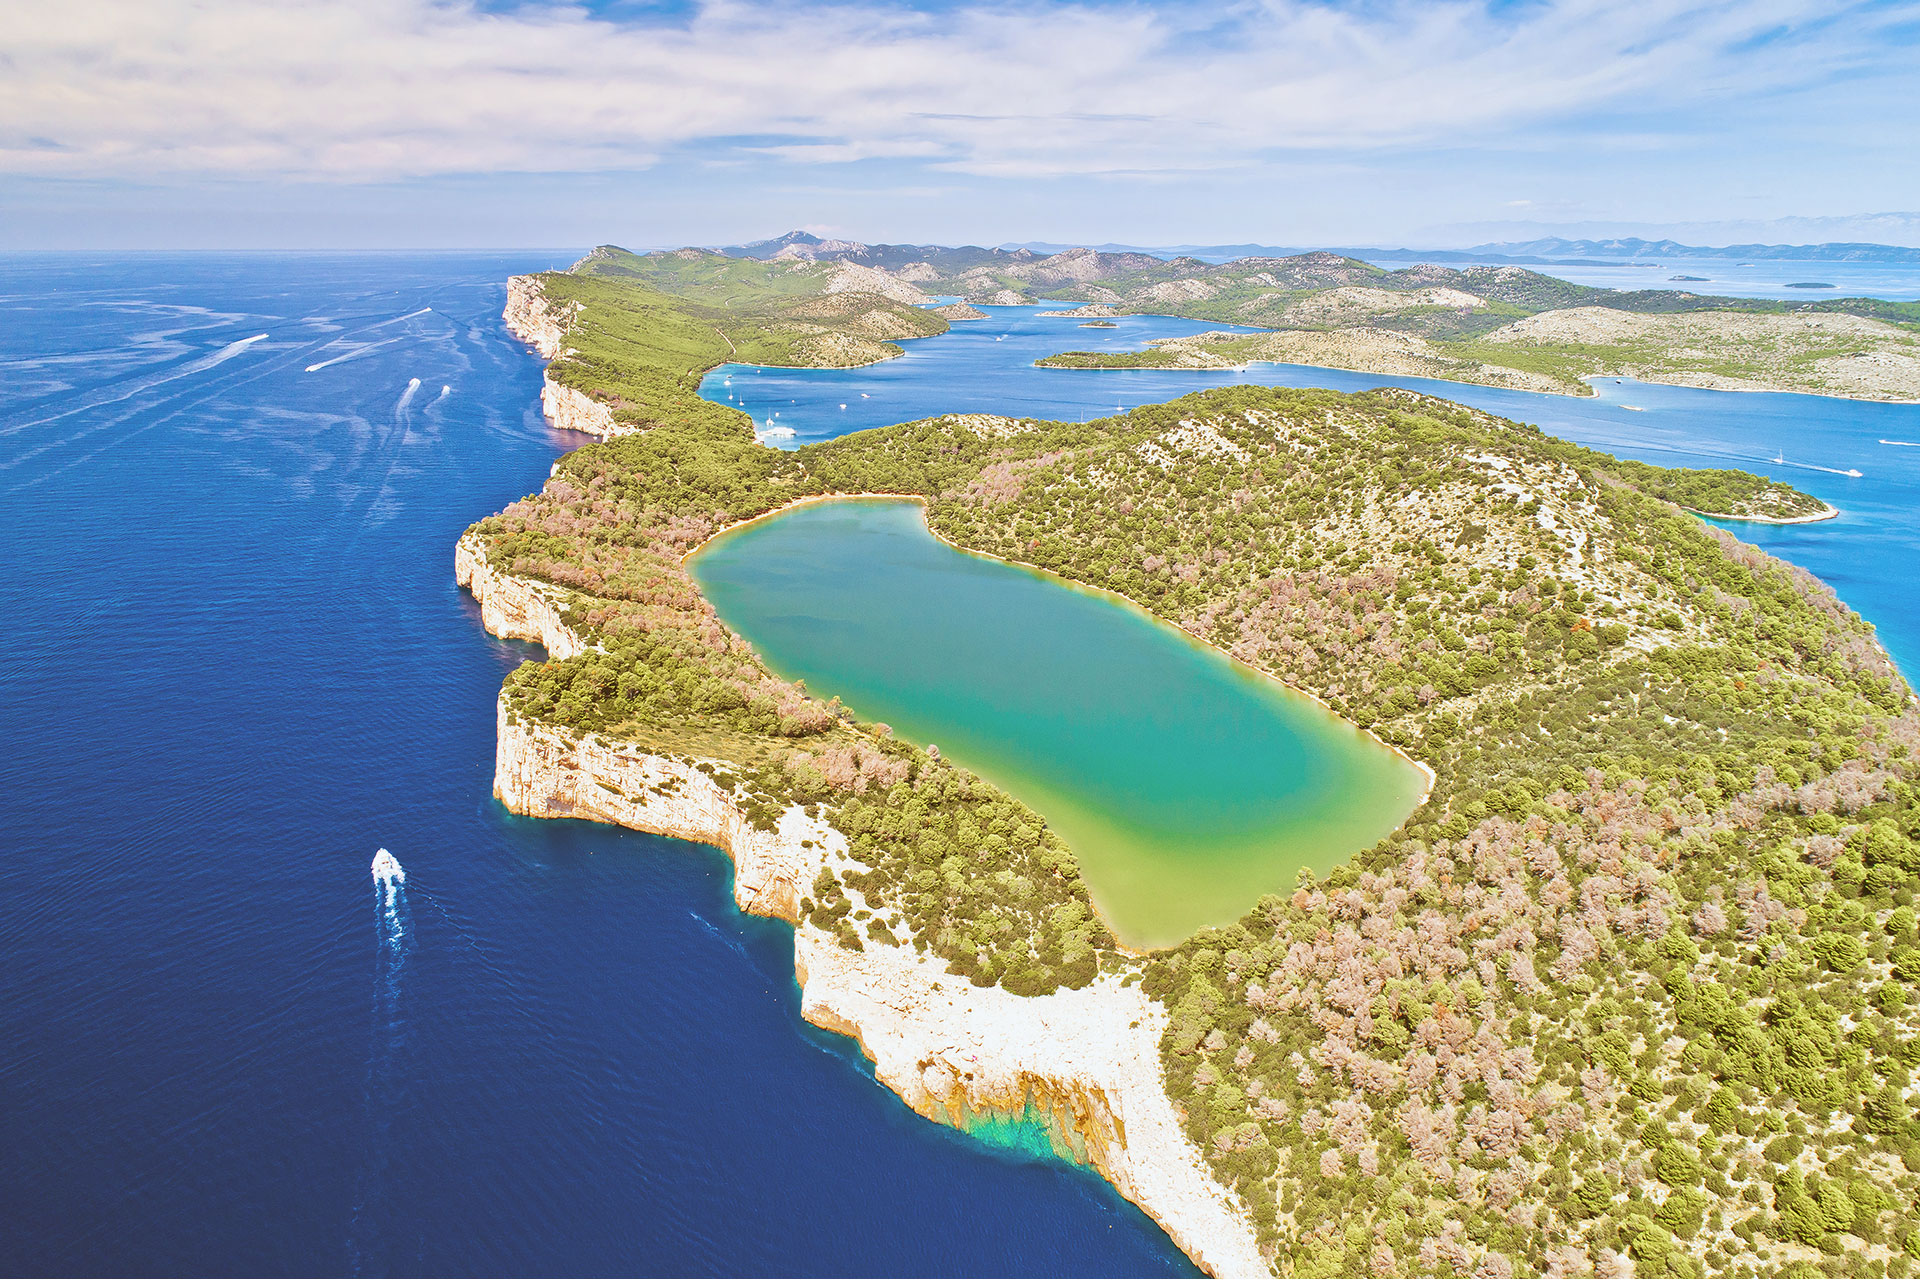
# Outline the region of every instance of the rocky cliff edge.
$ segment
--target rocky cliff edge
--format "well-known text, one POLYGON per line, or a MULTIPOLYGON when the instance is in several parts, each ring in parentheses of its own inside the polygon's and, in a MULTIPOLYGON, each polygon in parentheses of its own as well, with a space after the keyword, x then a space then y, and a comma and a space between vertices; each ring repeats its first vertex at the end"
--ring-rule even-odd
MULTIPOLYGON (((594 820, 716 846, 735 862, 734 895, 740 910, 793 922, 802 1014, 810 1023, 853 1037, 874 1064, 876 1077, 921 1115, 965 1129, 986 1118, 1016 1118, 1042 1125, 1059 1152, 1092 1165, 1154 1218, 1198 1265, 1215 1276, 1267 1275, 1243 1207, 1211 1177, 1162 1086, 1158 1045, 1168 1015, 1159 1004, 1113 975, 1086 988, 1026 999, 997 988, 978 988, 912 947, 869 942, 857 953, 799 917, 800 899, 823 868, 853 867, 843 834, 791 805, 771 832, 753 827, 733 795, 699 766, 724 764, 654 755, 634 745, 529 721, 511 712, 503 696, 499 709, 495 794, 515 814, 594 820)), ((556 659, 584 652, 585 644, 567 624, 559 591, 494 569, 476 539, 465 538, 456 549, 456 577, 478 600, 489 632, 542 643, 556 659)))

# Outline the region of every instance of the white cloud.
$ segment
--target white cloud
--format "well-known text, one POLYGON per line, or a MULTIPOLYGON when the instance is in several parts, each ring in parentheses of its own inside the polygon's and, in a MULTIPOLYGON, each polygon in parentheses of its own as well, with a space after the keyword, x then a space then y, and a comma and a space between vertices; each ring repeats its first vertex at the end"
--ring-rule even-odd
POLYGON ((493 14, 442 0, 343 0, 311 6, 251 0, 60 0, 59 5, 0 0, 0 172, 74 177, 267 176, 360 180, 461 173, 636 169, 689 145, 821 164, 884 158, 987 175, 1186 172, 1247 163, 1276 151, 1522 142, 1548 121, 1687 105, 1697 86, 1714 85, 1716 110, 1733 97, 1807 85, 1832 75, 1867 76, 1902 52, 1878 47, 1876 34, 1920 13, 1911 2, 1837 17, 1819 0, 1686 3, 1681 0, 1547 0, 1496 16, 1482 3, 1391 0, 1344 10, 1311 0, 1266 0, 1229 9, 1223 28, 1193 9, 1083 8, 1041 3, 968 8, 936 16, 874 6, 707 4, 681 26, 620 25, 566 5, 493 14))

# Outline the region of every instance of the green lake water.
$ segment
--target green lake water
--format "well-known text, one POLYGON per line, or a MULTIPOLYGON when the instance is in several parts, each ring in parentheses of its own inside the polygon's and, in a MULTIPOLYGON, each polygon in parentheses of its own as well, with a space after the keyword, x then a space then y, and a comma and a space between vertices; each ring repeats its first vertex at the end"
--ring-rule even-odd
POLYGON ((1031 570, 956 551, 931 536, 916 503, 859 499, 803 507, 717 538, 687 566, 726 623, 753 643, 773 670, 851 708, 977 772, 1041 813, 1075 851, 1097 907, 1122 939, 1134 946, 1170 945, 1200 928, 1237 919, 1265 893, 1290 891, 1301 866, 1322 873, 1398 827, 1418 800, 1423 779, 1410 764, 1315 703, 1116 599, 1031 570))

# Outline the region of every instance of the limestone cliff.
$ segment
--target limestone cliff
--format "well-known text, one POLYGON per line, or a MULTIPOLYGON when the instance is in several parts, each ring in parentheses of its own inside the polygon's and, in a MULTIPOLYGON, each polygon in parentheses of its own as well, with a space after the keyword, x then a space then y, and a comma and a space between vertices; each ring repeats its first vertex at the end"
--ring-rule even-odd
POLYGON ((464 536, 455 549, 455 571, 457 584, 470 590, 481 607, 483 624, 489 632, 503 638, 530 641, 544 645, 553 660, 565 660, 585 651, 586 646, 561 616, 566 607, 559 590, 531 580, 503 575, 494 570, 478 540, 464 536))
MULTIPOLYGON (((1213 1275, 1266 1275, 1244 1208, 1211 1177, 1162 1086, 1158 1044, 1167 1016, 1163 1008, 1121 977, 1108 975, 1089 987, 1026 999, 997 988, 978 988, 912 947, 868 942, 862 951, 847 950, 833 935, 799 919, 800 899, 823 868, 854 868, 843 834, 791 805, 770 832, 749 823, 737 797, 712 775, 729 776, 723 762, 668 758, 626 743, 531 722, 513 714, 503 698, 499 709, 495 794, 513 813, 589 819, 717 846, 733 858, 735 899, 741 910, 794 922, 795 964, 807 1020, 856 1039, 875 1066, 876 1076, 921 1115, 964 1128, 984 1116, 1027 1118, 1045 1125, 1057 1149, 1093 1166, 1158 1221, 1197 1264, 1213 1275)), ((552 587, 497 572, 474 541, 464 538, 456 551, 456 575, 480 603, 485 625, 497 635, 542 642, 556 658, 584 651, 552 587)))
MULTIPOLYGON (((576 311, 569 306, 551 306, 537 276, 514 276, 509 281, 503 319, 509 331, 533 347, 541 355, 550 361, 566 353, 565 338, 576 311)), ((554 381, 549 373, 543 378, 542 405, 549 422, 558 429, 579 431, 603 439, 638 429, 617 424, 609 407, 578 391, 554 381)))
POLYGON ((510 278, 503 316, 508 330, 534 347, 542 357, 551 360, 561 354, 572 313, 550 307, 537 276, 523 275, 510 278))
POLYGON ((558 429, 579 431, 603 439, 634 432, 640 428, 617 424, 609 407, 574 389, 555 382, 550 375, 543 380, 542 397, 543 410, 550 423, 558 429))

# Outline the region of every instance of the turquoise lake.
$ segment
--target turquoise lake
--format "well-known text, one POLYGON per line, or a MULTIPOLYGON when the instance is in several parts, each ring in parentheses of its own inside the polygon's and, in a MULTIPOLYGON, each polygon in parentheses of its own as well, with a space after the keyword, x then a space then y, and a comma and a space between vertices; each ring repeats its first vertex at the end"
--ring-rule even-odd
POLYGON ((1315 703, 1117 599, 1032 570, 957 551, 929 534, 918 503, 862 499, 805 506, 721 536, 688 562, 722 619, 752 642, 780 675, 798 679, 978 772, 1041 812, 1074 849, 1097 907, 1126 943, 1143 947, 1171 944, 1206 926, 1237 919, 1265 893, 1290 890, 1301 866, 1321 872, 1391 832, 1416 805, 1425 780, 1410 763, 1315 703))

